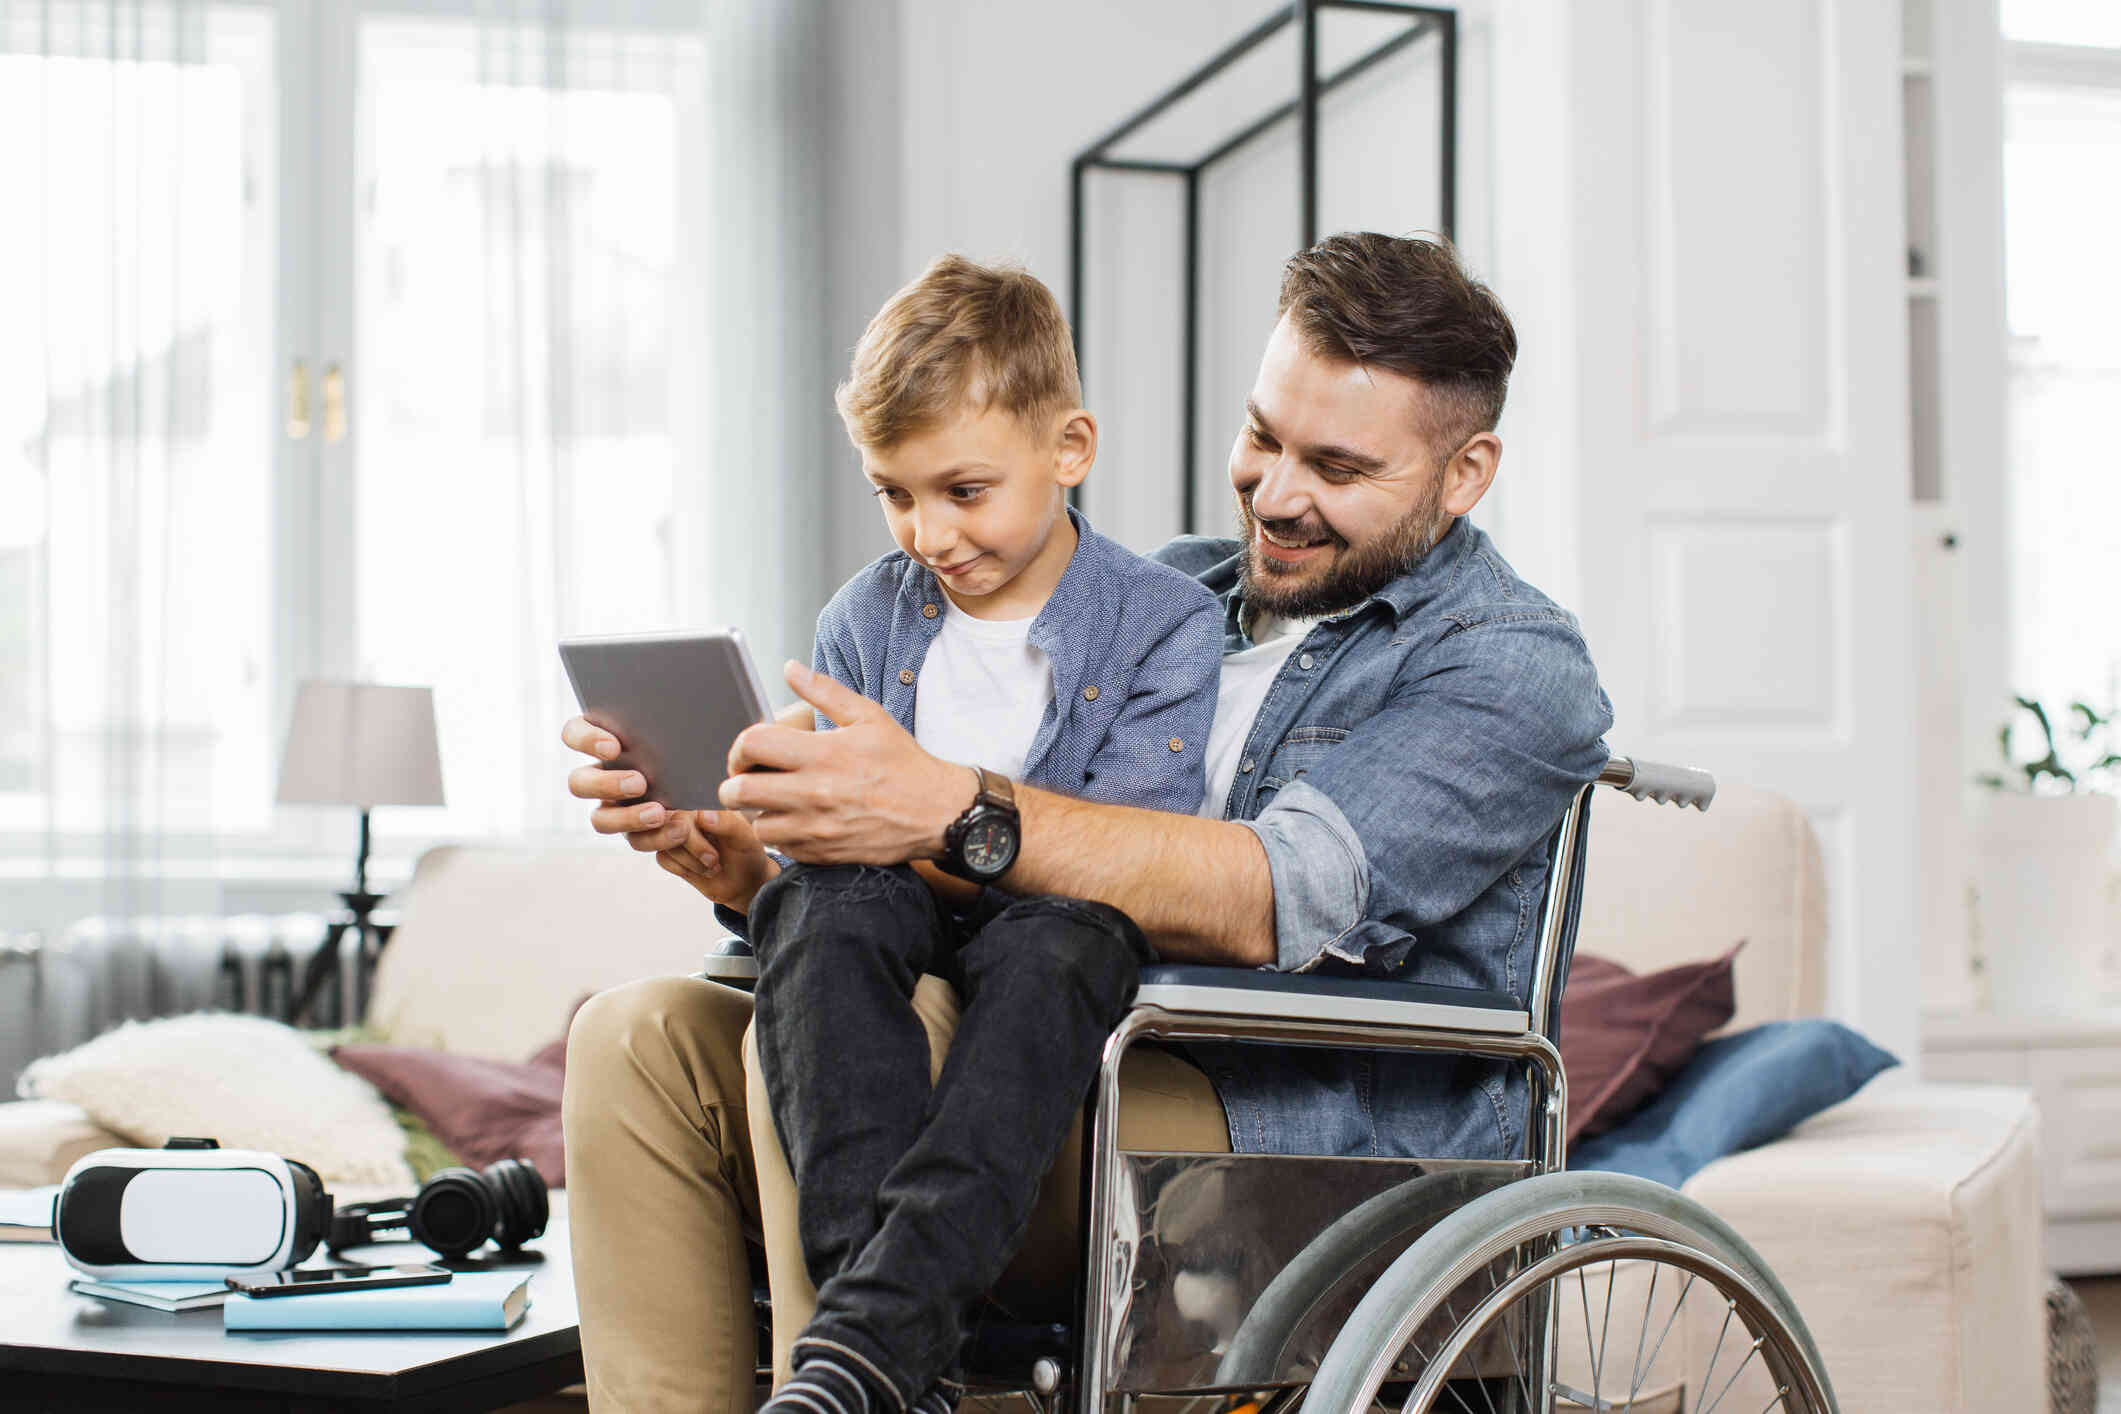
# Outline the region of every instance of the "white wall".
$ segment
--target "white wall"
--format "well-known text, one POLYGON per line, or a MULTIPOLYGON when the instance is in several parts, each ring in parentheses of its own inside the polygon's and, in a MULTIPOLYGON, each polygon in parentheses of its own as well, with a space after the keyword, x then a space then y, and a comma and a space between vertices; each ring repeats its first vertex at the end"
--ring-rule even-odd
MULTIPOLYGON (((867 4, 841 6, 839 142, 854 190, 841 196, 840 228, 854 234, 831 294, 840 357, 876 303, 938 253, 954 249, 980 259, 1017 259, 1069 299, 1069 163, 1075 154, 1257 22, 1272 7, 1221 0, 1089 0, 1062 6, 1016 0, 928 0, 867 4)), ((1178 531, 1183 191, 1177 178, 1099 174, 1092 177, 1084 357, 1087 401, 1103 420, 1103 450, 1084 503, 1102 530, 1143 549, 1178 531)), ((1298 242, 1294 125, 1286 122, 1210 172, 1202 187, 1201 373, 1196 485, 1203 530, 1228 525, 1230 497, 1223 467, 1272 317, 1279 263, 1298 242)), ((1321 109, 1321 229, 1430 230, 1437 224, 1434 45, 1420 43, 1332 94, 1321 109)), ((1157 155, 1183 156, 1295 94, 1293 31, 1288 30, 1170 119, 1157 155)), ((1487 243, 1484 7, 1470 7, 1461 27, 1460 235, 1479 268, 1487 243)), ((1400 22, 1341 13, 1321 23, 1321 69, 1331 68, 1394 30, 1400 22)), ((888 546, 880 525, 857 517, 834 530, 833 552, 848 570, 888 546)))

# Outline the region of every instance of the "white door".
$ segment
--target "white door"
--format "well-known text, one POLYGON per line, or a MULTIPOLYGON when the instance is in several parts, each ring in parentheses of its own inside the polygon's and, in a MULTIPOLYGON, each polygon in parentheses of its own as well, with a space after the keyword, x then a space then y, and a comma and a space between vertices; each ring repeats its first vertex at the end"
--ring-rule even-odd
MULTIPOLYGON (((1578 0, 1502 7, 1497 23, 1545 28, 1502 54, 1531 56, 1532 69, 1498 74, 1498 102, 1546 106, 1501 124, 1498 281, 1552 296, 1526 320, 1526 402, 1504 473, 1518 478, 1500 520, 1529 540, 1581 617, 1616 712, 1616 749, 1689 763, 1796 798, 1819 833, 1829 881, 1829 1007, 1911 1064, 1916 1059, 1920 988, 1915 901, 1910 542, 1896 6, 1804 0, 1578 0), (1539 195, 1542 168, 1560 175, 1539 195)), ((1703 956, 1738 941, 1700 918, 1703 956)))

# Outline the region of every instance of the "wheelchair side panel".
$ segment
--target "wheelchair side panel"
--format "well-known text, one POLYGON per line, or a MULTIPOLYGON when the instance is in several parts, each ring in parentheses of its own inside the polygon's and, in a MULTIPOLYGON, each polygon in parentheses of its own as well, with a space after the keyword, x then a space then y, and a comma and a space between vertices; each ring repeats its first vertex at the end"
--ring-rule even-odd
POLYGON ((1121 1152, 1110 1236, 1114 1259, 1104 1327, 1111 1335, 1105 1363, 1114 1393, 1257 1389, 1307 1382, 1358 1301, 1394 1257, 1469 1198, 1529 1176, 1531 1164, 1517 1161, 1436 1161, 1121 1152), (1369 1214, 1351 1247, 1350 1210, 1369 1214))

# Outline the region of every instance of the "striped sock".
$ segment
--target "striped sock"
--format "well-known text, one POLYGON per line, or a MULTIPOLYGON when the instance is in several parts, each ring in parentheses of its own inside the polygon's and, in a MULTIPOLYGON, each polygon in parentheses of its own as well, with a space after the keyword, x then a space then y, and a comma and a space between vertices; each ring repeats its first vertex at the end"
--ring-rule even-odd
POLYGON ((955 1394, 940 1385, 933 1385, 913 1405, 910 1414, 955 1414, 957 1400, 955 1394))
POLYGON ((790 1379, 761 1407, 760 1414, 874 1414, 869 1389, 852 1369, 828 1356, 806 1352, 790 1379))

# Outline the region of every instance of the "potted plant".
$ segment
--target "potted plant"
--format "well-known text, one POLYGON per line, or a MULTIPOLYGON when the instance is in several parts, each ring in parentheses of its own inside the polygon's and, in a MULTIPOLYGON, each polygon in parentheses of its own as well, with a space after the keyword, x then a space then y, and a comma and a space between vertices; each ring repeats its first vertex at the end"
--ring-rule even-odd
POLYGON ((1979 778, 1986 788, 1975 828, 1976 921, 1992 1005, 2014 1015, 2086 1010, 2103 1002, 2106 953, 2113 944, 2107 891, 2116 817, 2115 787, 2121 784, 2121 742, 2112 711, 2102 713, 2084 702, 2071 702, 2060 718, 2041 701, 2021 696, 1997 736, 2006 769, 1979 778))

